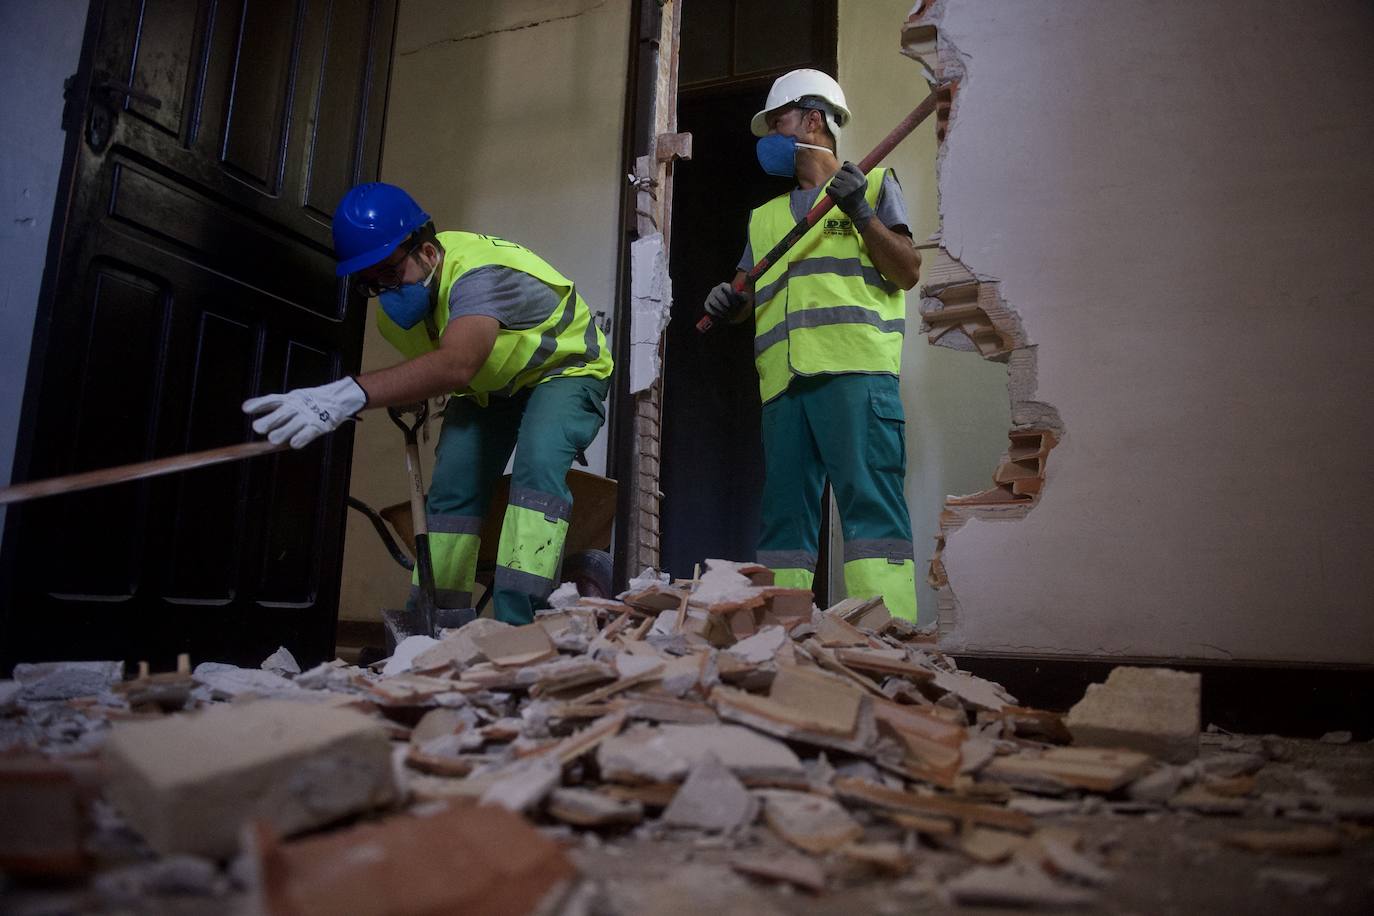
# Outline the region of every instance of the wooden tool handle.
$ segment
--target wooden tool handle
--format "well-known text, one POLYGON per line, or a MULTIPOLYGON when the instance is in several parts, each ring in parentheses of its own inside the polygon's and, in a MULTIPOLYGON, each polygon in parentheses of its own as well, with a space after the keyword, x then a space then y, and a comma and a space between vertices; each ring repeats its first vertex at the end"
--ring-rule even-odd
POLYGON ((73 492, 162 475, 253 457, 286 449, 290 446, 286 442, 276 445, 264 440, 186 454, 15 485, 0 489, 0 506, 47 496, 73 492))

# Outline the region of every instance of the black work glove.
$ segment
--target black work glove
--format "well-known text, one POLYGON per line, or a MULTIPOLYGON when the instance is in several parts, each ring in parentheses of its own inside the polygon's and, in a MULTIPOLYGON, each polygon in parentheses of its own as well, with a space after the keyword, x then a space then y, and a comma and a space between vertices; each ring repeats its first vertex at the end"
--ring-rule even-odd
POLYGON ((873 216, 874 212, 866 199, 867 179, 857 166, 847 160, 831 181, 827 189, 828 194, 844 214, 850 217, 856 229, 862 231, 873 216))
POLYGON ((716 317, 727 317, 742 307, 747 302, 747 297, 743 294, 735 291, 731 283, 725 282, 719 284, 711 290, 705 301, 704 308, 707 314, 716 317))

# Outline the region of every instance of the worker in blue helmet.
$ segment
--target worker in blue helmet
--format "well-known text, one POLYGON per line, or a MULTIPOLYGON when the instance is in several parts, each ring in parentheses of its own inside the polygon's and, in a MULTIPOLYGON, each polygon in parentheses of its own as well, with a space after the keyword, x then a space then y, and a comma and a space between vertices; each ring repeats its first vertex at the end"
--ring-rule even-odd
POLYGON ((258 416, 252 427, 271 441, 300 448, 367 408, 405 405, 448 394, 426 509, 438 607, 470 608, 481 527, 493 488, 514 451, 510 496, 498 549, 493 600, 496 618, 515 625, 529 623, 555 585, 573 501, 565 479, 574 456, 589 445, 603 424, 612 360, 604 336, 572 281, 522 245, 497 237, 457 231, 438 232, 428 214, 401 188, 386 183, 367 183, 352 188, 336 208, 332 227, 338 276, 352 275, 356 292, 377 300, 376 321, 382 336, 407 359, 396 366, 323 385, 247 400, 243 411, 258 416))

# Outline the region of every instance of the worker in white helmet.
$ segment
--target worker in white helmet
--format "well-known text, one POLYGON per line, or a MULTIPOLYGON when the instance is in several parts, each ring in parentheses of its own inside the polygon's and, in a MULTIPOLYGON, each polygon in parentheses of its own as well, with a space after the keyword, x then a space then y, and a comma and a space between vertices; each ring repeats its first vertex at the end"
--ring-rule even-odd
POLYGON ((905 291, 916 285, 920 267, 898 181, 890 169, 875 168, 866 176, 852 163, 836 158, 837 140, 851 118, 842 90, 833 77, 805 68, 778 77, 752 123, 760 166, 770 174, 796 178, 797 188, 751 211, 747 245, 736 282, 812 208, 824 192, 838 205, 742 294, 726 282, 712 289, 704 305, 708 314, 738 322, 755 317, 755 358, 763 403, 762 426, 766 474, 757 560, 774 570, 778 585, 810 589, 816 564, 822 491, 827 477, 833 485, 845 536, 845 588, 850 597, 882 596, 890 612, 914 623, 917 618, 911 526, 904 494, 905 462, 904 419, 898 384, 905 319, 905 291))

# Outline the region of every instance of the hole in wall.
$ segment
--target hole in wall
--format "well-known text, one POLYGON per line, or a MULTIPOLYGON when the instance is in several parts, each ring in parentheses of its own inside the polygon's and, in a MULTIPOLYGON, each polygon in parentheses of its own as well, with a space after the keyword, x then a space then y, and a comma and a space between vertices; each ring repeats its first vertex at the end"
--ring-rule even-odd
MULTIPOLYGON (((996 464, 989 488, 973 493, 946 497, 940 513, 935 553, 931 558, 926 581, 936 592, 939 630, 942 636, 954 629, 960 610, 957 595, 944 567, 944 552, 948 537, 971 519, 1001 521, 1022 519, 1038 502, 1044 490, 1050 453, 1064 439, 1064 429, 1056 408, 1034 399, 1036 384, 1036 350, 1015 310, 1002 298, 998 281, 984 278, 941 246, 929 253, 921 295, 922 330, 930 344, 1006 364, 1012 420, 1007 451, 996 464)), ((964 58, 938 27, 948 0, 921 0, 913 7, 902 31, 903 53, 920 63, 930 81, 940 86, 936 109, 937 175, 948 152, 944 142, 957 121, 959 86, 968 79, 964 58)))

